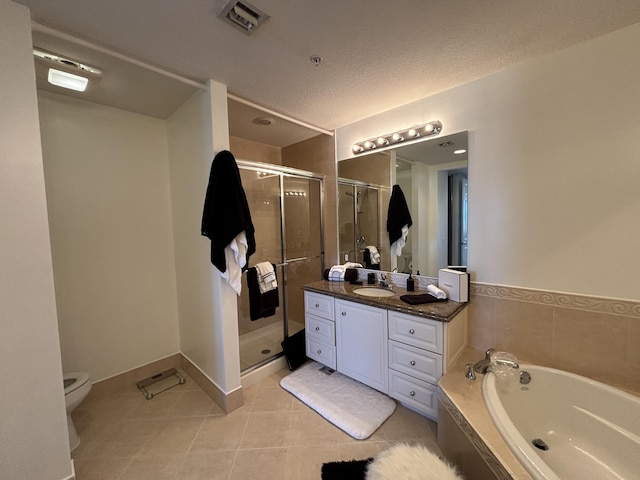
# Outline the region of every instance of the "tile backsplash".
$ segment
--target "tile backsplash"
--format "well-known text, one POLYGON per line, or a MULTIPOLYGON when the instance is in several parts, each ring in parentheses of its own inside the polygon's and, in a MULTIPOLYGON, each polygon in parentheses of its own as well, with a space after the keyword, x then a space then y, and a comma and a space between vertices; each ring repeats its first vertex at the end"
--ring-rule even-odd
POLYGON ((511 352, 522 361, 556 368, 579 374, 635 393, 640 395, 640 302, 621 300, 484 284, 472 283, 469 310, 468 345, 482 352, 490 347, 511 352))

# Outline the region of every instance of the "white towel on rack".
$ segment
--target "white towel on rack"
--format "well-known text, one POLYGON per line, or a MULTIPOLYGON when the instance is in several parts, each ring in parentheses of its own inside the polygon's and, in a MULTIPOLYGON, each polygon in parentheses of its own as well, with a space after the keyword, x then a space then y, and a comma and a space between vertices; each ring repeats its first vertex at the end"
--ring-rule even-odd
POLYGON ((367 246, 366 248, 369 250, 370 262, 372 265, 376 265, 380 263, 380 259, 381 259, 379 252, 376 246, 367 246))
POLYGON ((226 268, 225 272, 221 272, 221 276, 226 279, 229 284, 236 292, 239 296, 241 293, 242 268, 246 265, 248 244, 245 231, 242 231, 231 241, 224 251, 226 264, 226 268))
POLYGON ((263 294, 269 291, 273 290, 278 287, 276 276, 274 271, 273 266, 270 262, 261 262, 255 265, 258 275, 258 283, 260 291, 263 294))

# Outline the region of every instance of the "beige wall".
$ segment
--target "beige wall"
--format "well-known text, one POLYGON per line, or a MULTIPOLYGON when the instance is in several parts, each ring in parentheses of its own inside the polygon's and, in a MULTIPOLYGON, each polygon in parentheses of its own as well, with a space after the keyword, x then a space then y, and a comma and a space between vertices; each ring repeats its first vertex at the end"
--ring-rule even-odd
POLYGON ((237 160, 242 160, 267 163, 278 165, 282 165, 282 154, 280 148, 234 136, 229 136, 230 146, 230 150, 237 160))
POLYGON ((95 382, 179 351, 178 322, 170 204, 166 125, 164 121, 47 92, 38 93, 55 277, 63 366, 66 371, 86 370, 95 382))
POLYGON ((632 391, 640 394, 640 302, 623 301, 545 291, 512 288, 489 285, 473 285, 469 310, 470 320, 468 335, 469 345, 481 351, 491 347, 516 354, 520 360, 569 371, 632 391))
POLYGON ((0 360, 3 368, 0 383, 0 478, 7 480, 39 479, 58 480, 71 478, 72 470, 69 449, 54 287, 38 116, 29 11, 24 7, 7 0, 0 0, 0 57, 8 67, 0 69, 0 179, 0 360))

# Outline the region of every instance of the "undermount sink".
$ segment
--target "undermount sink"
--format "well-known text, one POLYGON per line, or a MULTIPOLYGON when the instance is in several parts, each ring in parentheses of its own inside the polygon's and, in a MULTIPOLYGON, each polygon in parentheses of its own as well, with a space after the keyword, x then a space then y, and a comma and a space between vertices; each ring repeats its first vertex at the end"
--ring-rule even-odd
POLYGON ((370 297, 388 297, 396 295, 393 291, 387 288, 377 287, 361 287, 353 289, 353 293, 358 295, 370 297))

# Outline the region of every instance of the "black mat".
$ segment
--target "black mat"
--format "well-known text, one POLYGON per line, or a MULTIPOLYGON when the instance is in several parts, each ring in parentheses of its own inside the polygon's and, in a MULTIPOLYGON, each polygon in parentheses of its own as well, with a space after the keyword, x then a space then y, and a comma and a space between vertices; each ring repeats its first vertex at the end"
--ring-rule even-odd
POLYGON ((321 480, 365 480, 366 470, 369 463, 373 461, 373 457, 365 460, 356 460, 326 463, 322 465, 321 474, 321 480))
POLYGON ((304 328, 293 335, 287 338, 281 343, 287 362, 289 369, 292 371, 305 363, 309 359, 306 355, 305 330, 304 328))

